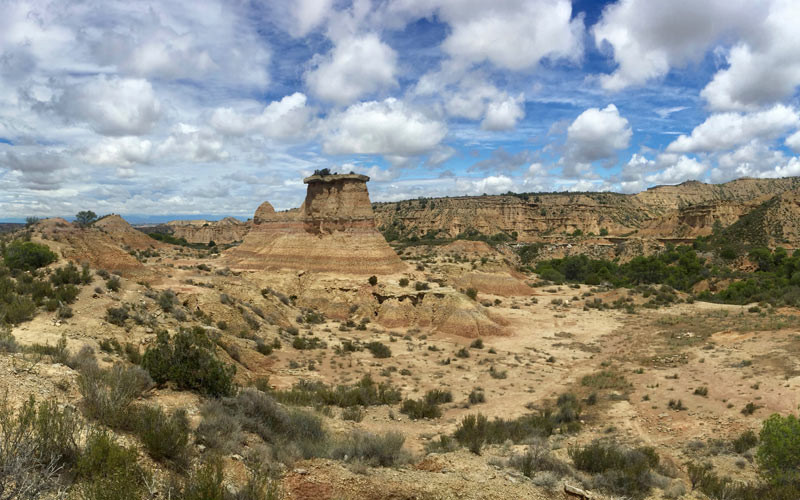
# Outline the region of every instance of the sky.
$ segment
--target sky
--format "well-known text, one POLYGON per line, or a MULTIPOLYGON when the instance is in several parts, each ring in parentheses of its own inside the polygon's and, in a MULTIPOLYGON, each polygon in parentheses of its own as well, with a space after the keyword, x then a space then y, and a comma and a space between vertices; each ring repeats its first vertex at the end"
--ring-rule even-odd
POLYGON ((800 175, 800 33, 800 3, 795 0, 620 0, 611 2, 555 0, 325 0, 259 1, 0 0, 0 220, 18 220, 30 216, 69 216, 83 209, 144 219, 160 216, 249 217, 265 199, 281 210, 299 206, 306 195, 302 178, 321 168, 368 174, 372 201, 391 201, 421 197, 552 191, 610 191, 634 193, 652 186, 693 180, 720 183, 740 177, 779 177, 800 175))

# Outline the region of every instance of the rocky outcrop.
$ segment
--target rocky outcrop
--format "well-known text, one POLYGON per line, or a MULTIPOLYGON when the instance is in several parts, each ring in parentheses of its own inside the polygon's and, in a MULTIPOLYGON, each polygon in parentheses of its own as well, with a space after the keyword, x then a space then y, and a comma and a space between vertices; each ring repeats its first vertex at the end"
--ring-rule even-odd
POLYGON ((169 227, 171 234, 177 238, 183 238, 190 243, 196 243, 207 244, 212 241, 218 244, 228 244, 243 240, 244 236, 249 232, 250 224, 238 220, 232 217, 227 217, 218 221, 195 220, 183 221, 182 220, 170 221, 165 225, 169 227))
POLYGON ((226 252, 225 257, 232 268, 259 270, 284 269, 351 274, 390 274, 403 270, 405 265, 376 229, 366 183, 369 177, 355 174, 338 175, 313 175, 303 180, 308 186, 305 201, 299 209, 277 213, 269 203, 261 204, 254 217, 252 228, 241 245, 226 252))

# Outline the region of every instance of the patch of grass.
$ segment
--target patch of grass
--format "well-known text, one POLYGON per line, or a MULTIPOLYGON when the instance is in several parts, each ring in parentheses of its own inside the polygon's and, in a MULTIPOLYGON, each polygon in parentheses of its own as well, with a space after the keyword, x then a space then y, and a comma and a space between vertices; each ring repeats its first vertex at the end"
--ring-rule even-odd
POLYGON ((572 447, 568 450, 569 455, 577 469, 595 475, 593 482, 595 486, 617 495, 626 495, 632 498, 645 498, 652 489, 651 471, 659 465, 659 458, 654 449, 649 447, 642 447, 634 449, 626 449, 613 444, 606 444, 596 441, 588 445, 572 447))
POLYGON ((424 399, 415 400, 409 399, 405 399, 401 405, 400 412, 406 414, 412 419, 433 419, 441 417, 441 410, 438 405, 430 402, 424 399))
POLYGON ((593 374, 584 376, 581 380, 581 384, 584 386, 596 389, 604 389, 623 390, 630 389, 631 385, 626 379, 624 375, 615 371, 607 370, 603 370, 593 374))
POLYGON ((287 404, 301 406, 315 406, 321 404, 338 406, 344 408, 358 406, 390 405, 398 403, 402 398, 400 390, 386 383, 376 383, 369 375, 365 375, 355 386, 346 385, 330 386, 318 381, 314 382, 302 380, 297 383, 290 389, 282 391, 273 391, 272 395, 277 401, 287 404))

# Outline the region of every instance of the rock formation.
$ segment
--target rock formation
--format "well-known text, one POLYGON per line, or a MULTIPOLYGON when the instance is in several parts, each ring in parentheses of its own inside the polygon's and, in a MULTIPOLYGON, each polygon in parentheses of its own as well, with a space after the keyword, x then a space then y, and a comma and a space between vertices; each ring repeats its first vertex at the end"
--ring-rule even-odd
POLYGON ((190 220, 186 221, 182 220, 171 221, 166 224, 171 231, 172 235, 177 238, 183 238, 190 243, 196 243, 207 244, 212 241, 218 244, 227 244, 242 241, 245 235, 249 232, 250 226, 248 223, 242 222, 232 217, 227 217, 218 221, 194 220, 190 220))
POLYGON ((303 180, 308 186, 305 201, 299 209, 277 213, 267 201, 259 206, 254 216, 252 228, 241 245, 226 252, 225 258, 233 268, 258 270, 275 269, 288 269, 349 274, 391 274, 403 270, 405 265, 376 229, 366 184, 370 177, 355 174, 313 175, 303 180))

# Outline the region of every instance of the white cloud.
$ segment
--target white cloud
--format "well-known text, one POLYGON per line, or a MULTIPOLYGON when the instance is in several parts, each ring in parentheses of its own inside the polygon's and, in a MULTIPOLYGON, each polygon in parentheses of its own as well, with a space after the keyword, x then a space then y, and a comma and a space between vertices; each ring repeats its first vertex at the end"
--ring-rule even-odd
POLYGON ((306 35, 321 24, 327 18, 331 11, 333 4, 333 0, 291 0, 287 2, 290 9, 290 14, 293 22, 289 31, 293 37, 302 37, 306 35))
POLYGON ((792 149, 796 153, 800 153, 800 131, 797 131, 786 138, 785 143, 788 147, 792 149))
POLYGON ((648 0, 621 0, 606 7, 600 20, 592 29, 595 43, 601 50, 607 46, 613 49, 613 56, 618 65, 613 74, 601 77, 602 85, 608 90, 619 90, 630 85, 640 85, 651 79, 663 76, 673 67, 682 66, 701 59, 708 48, 726 34, 747 29, 762 22, 765 16, 763 2, 753 2, 749 0, 706 0, 699 2, 692 0, 676 0, 668 2, 655 2, 648 0))
POLYGON ((618 110, 614 104, 609 104, 605 109, 589 108, 579 115, 567 129, 567 136, 565 161, 569 164, 587 164, 600 160, 612 158, 617 151, 628 147, 632 135, 632 131, 626 119, 620 115, 618 110))
POLYGON ((688 156, 667 153, 658 155, 654 160, 640 154, 633 154, 629 161, 623 166, 618 182, 622 191, 630 193, 641 191, 652 185, 677 184, 689 180, 697 180, 702 179, 708 169, 708 165, 688 156))
POLYGON ((113 77, 109 78, 101 75, 87 80, 74 83, 66 87, 54 104, 55 109, 67 119, 87 122, 97 133, 110 136, 127 135, 141 135, 149 132, 161 115, 161 106, 150 83, 146 80, 113 77))
POLYGON ((321 99, 339 104, 348 104, 363 96, 374 93, 382 89, 396 85, 396 72, 397 54, 392 48, 382 42, 376 34, 372 33, 361 36, 345 38, 337 41, 331 53, 326 57, 317 56, 314 69, 305 74, 306 82, 312 93, 321 99))
POLYGON ((137 137, 127 136, 128 137, 111 138, 107 138, 87 148, 80 156, 83 160, 93 164, 102 165, 128 166, 139 163, 140 164, 149 162, 153 151, 153 145, 151 141, 146 139, 141 139, 137 137))
POLYGON ((524 118, 525 114, 523 105, 524 101, 524 97, 520 95, 516 97, 508 97, 490 102, 487 107, 485 117, 481 124, 481 128, 486 130, 499 131, 513 129, 520 120, 524 118))
POLYGON ((428 1, 408 0, 392 7, 392 11, 409 12, 424 15, 437 11, 440 19, 451 25, 451 31, 442 44, 443 51, 453 58, 473 63, 488 61, 500 68, 518 70, 533 68, 544 58, 578 60, 582 54, 583 20, 581 16, 572 17, 572 4, 567 0, 501 0, 490 2, 479 0, 462 1, 452 0, 428 1))
POLYGON ((274 101, 267 105, 260 114, 251 114, 237 111, 231 108, 216 108, 210 119, 210 123, 217 131, 226 135, 239 136, 255 131, 259 132, 267 137, 285 139, 299 137, 305 133, 312 112, 306 105, 307 99, 304 94, 298 92, 284 97, 279 101, 274 101))
POLYGON ((675 158, 670 155, 665 155, 658 159, 662 165, 667 164, 670 165, 659 172, 645 177, 646 181, 651 184, 676 184, 688 180, 697 180, 706 172, 707 166, 690 157, 682 156, 675 158))
POLYGON ((369 154, 392 155, 405 157, 419 155, 432 151, 445 137, 447 129, 444 123, 429 117, 394 98, 389 98, 383 101, 373 101, 356 104, 343 111, 330 116, 324 126, 323 151, 329 154, 369 154))
POLYGON ((749 114, 729 113, 723 113, 712 115, 693 130, 690 136, 681 135, 667 147, 667 151, 673 153, 706 152, 713 152, 722 151, 749 142, 754 139, 774 139, 790 128, 796 127, 800 122, 800 118, 794 109, 783 105, 777 105, 768 110, 749 114))
POLYGON ((156 149, 157 156, 193 162, 213 162, 224 161, 229 157, 229 153, 225 151, 222 140, 207 130, 203 130, 188 124, 180 123, 173 128, 171 135, 156 149))
POLYGON ((780 101, 792 95, 795 89, 800 83, 800 39, 797 35, 797 21, 800 17, 800 3, 792 0, 773 0, 766 6, 753 1, 753 6, 757 6, 769 14, 763 22, 755 26, 756 32, 731 48, 727 56, 728 67, 719 71, 701 93, 713 110, 751 110, 780 101))

